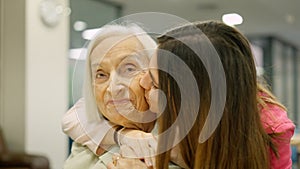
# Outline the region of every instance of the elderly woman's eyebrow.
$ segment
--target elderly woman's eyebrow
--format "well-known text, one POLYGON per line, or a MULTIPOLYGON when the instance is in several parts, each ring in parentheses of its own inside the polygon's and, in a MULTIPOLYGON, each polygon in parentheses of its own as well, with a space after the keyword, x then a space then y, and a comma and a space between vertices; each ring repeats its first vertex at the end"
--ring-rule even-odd
POLYGON ((146 56, 142 55, 141 55, 138 53, 133 53, 131 54, 125 54, 124 57, 123 56, 120 60, 120 63, 128 61, 132 62, 132 61, 138 64, 143 64, 141 63, 144 58, 148 58, 146 56))
POLYGON ((100 64, 99 63, 95 63, 91 65, 91 69, 96 71, 98 71, 96 70, 100 68, 100 64))
POLYGON ((138 58, 144 56, 139 53, 133 53, 131 54, 127 54, 125 58, 123 59, 126 59, 136 57, 138 58))
MULTIPOLYGON (((139 57, 143 57, 143 56, 142 56, 138 53, 134 53, 130 54, 126 54, 120 57, 120 63, 123 61, 128 59, 131 60, 137 61, 139 58, 139 57)), ((100 62, 95 63, 92 63, 91 66, 93 68, 97 68, 106 63, 104 62, 100 62)), ((144 58, 145 57, 147 56, 144 56, 144 58)))

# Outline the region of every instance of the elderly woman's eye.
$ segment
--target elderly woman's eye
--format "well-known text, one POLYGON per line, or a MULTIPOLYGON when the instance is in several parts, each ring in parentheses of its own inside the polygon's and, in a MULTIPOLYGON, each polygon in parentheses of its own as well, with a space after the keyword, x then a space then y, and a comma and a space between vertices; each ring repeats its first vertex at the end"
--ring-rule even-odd
POLYGON ((101 71, 97 71, 99 72, 96 72, 96 79, 105 79, 109 76, 107 74, 101 71))
POLYGON ((127 72, 132 72, 137 70, 135 65, 131 64, 127 64, 126 63, 125 68, 127 72))
POLYGON ((130 76, 135 74, 138 70, 137 66, 131 63, 126 63, 128 64, 123 65, 120 70, 120 74, 126 76, 130 76))

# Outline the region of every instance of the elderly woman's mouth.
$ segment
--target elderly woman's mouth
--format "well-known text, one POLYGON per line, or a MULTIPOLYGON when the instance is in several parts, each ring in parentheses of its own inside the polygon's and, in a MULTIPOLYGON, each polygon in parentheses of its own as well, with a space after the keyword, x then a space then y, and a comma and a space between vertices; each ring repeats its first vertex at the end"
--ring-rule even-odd
POLYGON ((129 99, 111 99, 113 100, 108 100, 106 104, 107 105, 112 104, 113 105, 122 104, 126 103, 126 104, 132 101, 129 99))

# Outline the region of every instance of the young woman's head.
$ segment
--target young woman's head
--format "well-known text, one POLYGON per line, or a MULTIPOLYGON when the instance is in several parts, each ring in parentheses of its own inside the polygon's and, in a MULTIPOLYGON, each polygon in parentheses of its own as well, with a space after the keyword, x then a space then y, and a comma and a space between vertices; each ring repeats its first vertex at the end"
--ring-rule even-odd
MULTIPOLYGON (((152 76, 158 76, 158 88, 164 92, 167 100, 167 105, 163 113, 158 120, 159 124, 159 133, 166 131, 174 122, 180 113, 184 113, 182 123, 179 123, 179 136, 186 136, 180 143, 181 153, 186 164, 191 168, 205 168, 209 169, 216 168, 232 168, 255 169, 268 168, 269 164, 268 155, 268 147, 271 143, 270 139, 263 129, 260 120, 257 104, 257 92, 256 71, 254 62, 249 43, 245 37, 238 31, 234 28, 219 22, 211 21, 206 22, 196 22, 192 24, 173 29, 162 36, 158 38, 157 64, 158 68, 167 66, 167 70, 173 70, 177 69, 180 77, 179 81, 175 79, 165 71, 159 70, 157 75, 152 76), (207 38, 213 46, 219 57, 222 63, 226 78, 226 84, 218 84, 221 85, 226 85, 226 102, 222 117, 216 129, 209 139, 203 143, 199 143, 198 139, 211 106, 211 88, 210 79, 207 70, 199 56, 210 59, 213 52, 207 48, 207 38), (190 68, 197 83, 198 91, 193 92, 200 95, 200 108, 196 107, 198 114, 191 130, 187 131, 185 126, 193 122, 194 119, 190 119, 193 110, 197 104, 193 100, 188 104, 182 105, 184 97, 181 97, 184 92, 179 90, 179 84, 185 81, 186 74, 180 71, 181 67, 172 61, 175 56, 179 58, 190 68), (196 54, 190 47, 191 45, 197 48, 196 54), (199 29, 195 32, 195 27, 199 29), (188 45, 182 42, 188 42, 188 45)), ((161 154, 157 157, 157 168, 167 168, 170 152, 171 151, 161 154)), ((171 135, 169 137, 159 137, 158 149, 163 149, 175 137, 171 135)), ((209 65, 212 70, 215 65, 209 65)))

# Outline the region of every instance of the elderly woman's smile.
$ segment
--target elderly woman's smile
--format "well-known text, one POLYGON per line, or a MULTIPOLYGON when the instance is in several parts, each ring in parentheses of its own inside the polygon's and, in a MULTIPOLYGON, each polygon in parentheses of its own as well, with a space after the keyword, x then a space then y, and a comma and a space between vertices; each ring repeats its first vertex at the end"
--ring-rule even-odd
POLYGON ((127 104, 132 101, 129 100, 131 99, 115 99, 113 100, 109 100, 107 101, 107 105, 112 104, 112 105, 121 104, 127 104))

